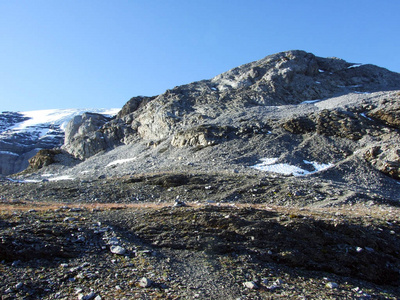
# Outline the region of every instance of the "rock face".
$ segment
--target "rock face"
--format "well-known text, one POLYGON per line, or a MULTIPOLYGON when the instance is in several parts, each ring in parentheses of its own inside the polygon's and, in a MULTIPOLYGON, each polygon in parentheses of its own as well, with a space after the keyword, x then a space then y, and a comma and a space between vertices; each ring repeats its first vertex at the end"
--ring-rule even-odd
MULTIPOLYGON (((77 157, 85 159, 104 150, 112 149, 122 144, 131 144, 141 140, 153 145, 157 145, 172 136, 172 145, 176 147, 213 145, 237 137, 237 132, 249 130, 243 127, 244 121, 240 119, 240 114, 245 114, 260 107, 274 107, 284 105, 297 105, 304 101, 316 100, 351 93, 362 93, 400 88, 400 75, 372 65, 357 65, 335 58, 322 58, 303 51, 288 51, 268 56, 262 59, 233 69, 208 80, 204 80, 176 87, 156 97, 133 97, 122 109, 115 120, 104 124, 102 128, 92 131, 84 129, 85 135, 76 136, 72 131, 73 141, 66 139, 65 149, 77 157), (219 124, 227 115, 231 116, 231 122, 227 124, 219 124)), ((315 132, 329 136, 335 135, 352 139, 360 139, 367 120, 355 112, 349 114, 335 110, 289 120, 282 127, 295 134, 315 132)), ((274 125, 263 123, 260 128, 267 128, 274 125)), ((245 123, 259 120, 249 117, 245 123)), ((396 120, 396 115, 391 115, 388 119, 396 120)), ((88 125, 82 124, 85 129, 88 125)))
POLYGON ((111 119, 100 114, 90 113, 85 113, 71 119, 66 128, 65 133, 64 149, 73 155, 79 158, 88 157, 94 155, 99 150, 107 148, 107 141, 101 136, 100 132, 97 132, 103 125, 111 119), (88 135, 93 132, 96 132, 94 137, 90 138, 88 135), (86 146, 91 143, 91 148, 86 146), (85 142, 82 143, 83 139, 85 142))

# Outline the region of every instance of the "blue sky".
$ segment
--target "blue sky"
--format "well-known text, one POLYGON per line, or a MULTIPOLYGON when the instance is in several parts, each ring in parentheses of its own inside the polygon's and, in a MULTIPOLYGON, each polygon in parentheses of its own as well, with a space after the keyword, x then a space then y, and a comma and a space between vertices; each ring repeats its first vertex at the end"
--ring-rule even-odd
POLYGON ((236 66, 285 50, 300 49, 325 57, 332 56, 339 57, 351 62, 375 64, 400 73, 400 0, 369 1, 339 0, 292 0, 271 1, 201 0, 144 0, 140 1, 130 0, 84 0, 80 1, 54 0, 14 1, 0 0, 0 111, 22 111, 58 108, 101 108, 122 107, 131 97, 139 95, 156 95, 176 86, 194 81, 211 78, 236 66))

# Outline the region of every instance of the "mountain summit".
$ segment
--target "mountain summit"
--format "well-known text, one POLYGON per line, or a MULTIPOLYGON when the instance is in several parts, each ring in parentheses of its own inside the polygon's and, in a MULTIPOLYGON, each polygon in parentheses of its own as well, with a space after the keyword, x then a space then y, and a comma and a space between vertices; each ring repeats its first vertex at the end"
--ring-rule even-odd
POLYGON ((179 86, 153 97, 132 97, 111 121, 96 114, 87 114, 74 118, 66 128, 63 150, 82 162, 62 172, 72 177, 118 176, 143 172, 156 172, 172 170, 221 171, 305 177, 314 176, 340 183, 352 182, 354 187, 375 189, 378 193, 398 197, 397 186, 393 186, 391 180, 399 178, 400 151, 397 147, 399 139, 398 129, 400 74, 375 66, 350 63, 338 58, 322 58, 306 52, 297 50, 274 54, 257 61, 238 67, 210 79, 179 86), (387 186, 383 192, 382 186, 387 186))
POLYGON ((199 126, 203 125, 207 128, 221 125, 237 127, 239 123, 231 118, 243 114, 254 120, 262 118, 265 110, 284 105, 296 105, 305 101, 320 100, 335 96, 393 90, 400 88, 400 74, 375 66, 349 63, 337 58, 321 58, 303 51, 288 51, 264 57, 266 58, 233 69, 209 80, 204 80, 176 87, 156 97, 135 97, 128 101, 115 119, 96 132, 82 138, 76 137, 66 141, 65 150, 80 158, 86 158, 97 152, 113 148, 121 144, 129 144, 138 138, 154 144, 158 143, 174 135, 173 144, 203 144, 207 141, 181 141, 182 131, 198 132, 202 130, 199 126), (259 115, 253 116, 250 111, 259 115))

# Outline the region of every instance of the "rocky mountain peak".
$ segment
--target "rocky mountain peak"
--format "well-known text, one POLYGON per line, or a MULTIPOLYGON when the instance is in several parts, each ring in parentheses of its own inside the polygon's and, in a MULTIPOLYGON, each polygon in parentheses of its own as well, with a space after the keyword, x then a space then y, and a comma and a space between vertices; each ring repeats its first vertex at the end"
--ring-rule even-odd
MULTIPOLYGON (((203 140, 201 130, 210 125, 222 136, 223 129, 215 129, 215 123, 220 123, 216 126, 232 126, 225 118, 242 113, 247 114, 249 110, 265 107, 275 107, 283 105, 297 105, 305 101, 319 100, 351 93, 367 93, 400 88, 400 75, 376 66, 350 63, 338 58, 323 58, 304 51, 294 50, 270 55, 260 60, 237 67, 208 80, 203 80, 176 87, 154 97, 134 97, 127 102, 115 120, 107 123, 100 129, 89 134, 73 143, 67 141, 64 147, 67 151, 82 159, 106 149, 111 149, 122 144, 129 144, 139 139, 151 144, 157 144, 174 135, 174 145, 185 145, 194 143, 181 140, 182 136, 187 136, 186 132, 197 133, 195 140, 203 140), (76 147, 87 150, 77 150, 76 147)), ((249 130, 244 128, 235 128, 239 130, 249 130)))

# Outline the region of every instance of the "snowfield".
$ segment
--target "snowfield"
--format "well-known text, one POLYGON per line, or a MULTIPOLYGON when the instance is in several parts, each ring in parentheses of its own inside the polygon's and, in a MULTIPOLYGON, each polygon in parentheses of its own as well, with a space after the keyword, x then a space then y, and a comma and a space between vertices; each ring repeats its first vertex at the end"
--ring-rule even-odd
POLYGON ((314 171, 308 171, 296 166, 287 164, 281 163, 276 164, 279 158, 262 158, 261 160, 262 162, 251 167, 261 171, 277 173, 285 175, 302 176, 309 175, 321 171, 325 170, 334 166, 334 165, 330 163, 326 164, 316 162, 312 162, 304 160, 302 161, 306 164, 312 165, 314 167, 314 171))

